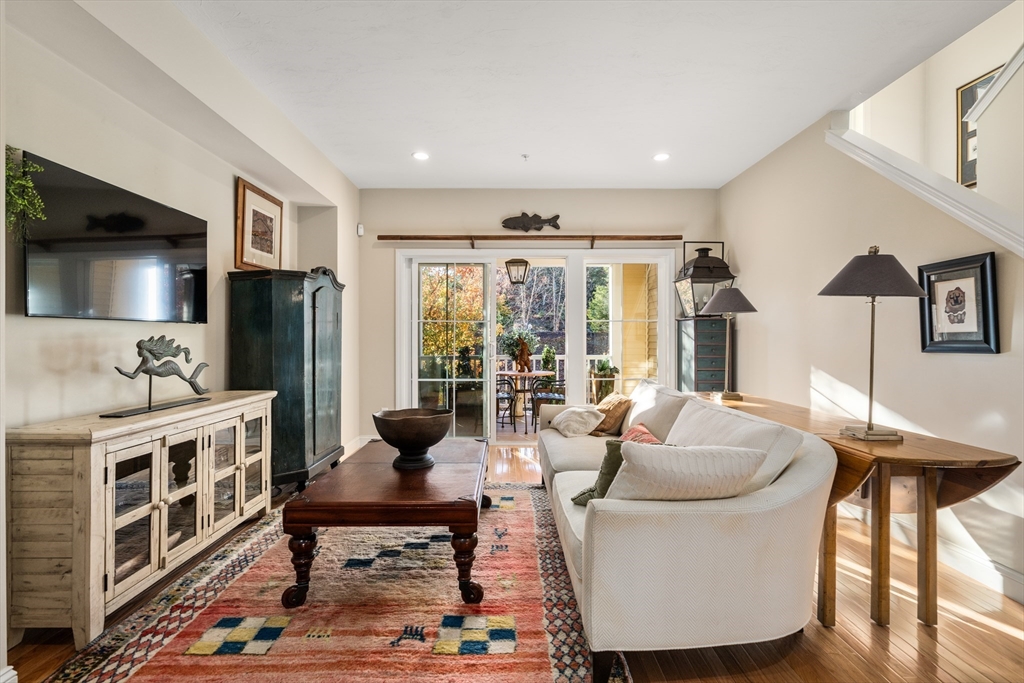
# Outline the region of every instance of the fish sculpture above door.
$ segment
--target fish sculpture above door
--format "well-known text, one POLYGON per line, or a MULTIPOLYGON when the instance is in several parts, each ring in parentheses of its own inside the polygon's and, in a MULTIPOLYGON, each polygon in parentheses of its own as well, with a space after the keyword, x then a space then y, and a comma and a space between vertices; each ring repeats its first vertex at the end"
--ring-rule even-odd
POLYGON ((502 221, 502 227, 512 230, 520 230, 527 233, 533 230, 539 231, 544 227, 549 226, 555 229, 561 229, 558 223, 559 215, 555 215, 546 219, 537 214, 529 215, 524 212, 520 215, 507 218, 502 221))

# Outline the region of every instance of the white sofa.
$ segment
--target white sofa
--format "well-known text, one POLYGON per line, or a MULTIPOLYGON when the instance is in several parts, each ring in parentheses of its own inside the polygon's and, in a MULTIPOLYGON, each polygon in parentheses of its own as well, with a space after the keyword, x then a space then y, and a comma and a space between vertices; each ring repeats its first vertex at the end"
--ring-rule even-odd
MULTIPOLYGON (((833 449, 818 437, 804 432, 789 435, 798 446, 791 461, 771 484, 751 493, 727 499, 674 502, 601 499, 591 500, 586 507, 575 505, 570 498, 594 483, 605 452, 604 437, 585 436, 568 439, 550 427, 550 421, 565 406, 543 406, 538 414, 543 428, 538 435, 540 460, 564 554, 594 660, 595 680, 606 680, 613 652, 694 648, 765 641, 799 632, 812 616, 813 579, 825 511, 837 461, 833 449)), ((677 413, 691 397, 653 384, 645 392, 657 391, 653 406, 634 405, 622 429, 642 421, 662 441, 668 434, 666 411, 677 413)), ((763 420, 717 405, 727 421, 736 418, 738 427, 763 420)))

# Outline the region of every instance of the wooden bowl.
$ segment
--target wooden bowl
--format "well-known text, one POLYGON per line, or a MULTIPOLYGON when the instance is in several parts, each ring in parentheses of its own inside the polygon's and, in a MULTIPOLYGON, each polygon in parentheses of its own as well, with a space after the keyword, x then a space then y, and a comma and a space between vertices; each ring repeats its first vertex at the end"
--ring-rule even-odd
POLYGON ((400 452, 393 462, 394 467, 400 469, 419 469, 433 466, 434 460, 428 450, 445 438, 451 428, 453 411, 449 409, 414 408, 398 410, 383 410, 373 414, 374 422, 378 433, 383 441, 400 452))

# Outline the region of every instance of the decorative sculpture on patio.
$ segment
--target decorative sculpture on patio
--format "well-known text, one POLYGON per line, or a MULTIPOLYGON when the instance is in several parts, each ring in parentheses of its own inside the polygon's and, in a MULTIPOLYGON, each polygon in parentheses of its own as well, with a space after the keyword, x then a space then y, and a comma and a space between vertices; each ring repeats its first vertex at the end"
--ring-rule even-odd
POLYGON ((521 372, 526 373, 531 371, 531 355, 528 343, 525 339, 520 339, 519 351, 515 359, 517 372, 521 372))
POLYGON ((198 396, 207 393, 209 389, 203 388, 198 381, 198 376, 209 365, 203 362, 198 365, 190 377, 186 377, 176 362, 170 360, 160 364, 155 362, 167 357, 176 358, 184 353, 186 363, 191 363, 190 349, 174 344, 174 339, 167 340, 162 334, 158 339, 151 336, 148 340, 139 340, 136 345, 138 349, 138 355, 143 359, 134 371, 130 373, 118 367, 114 366, 118 372, 129 379, 135 379, 140 373, 150 376, 150 382, 153 376, 162 377, 177 376, 186 382, 198 396))

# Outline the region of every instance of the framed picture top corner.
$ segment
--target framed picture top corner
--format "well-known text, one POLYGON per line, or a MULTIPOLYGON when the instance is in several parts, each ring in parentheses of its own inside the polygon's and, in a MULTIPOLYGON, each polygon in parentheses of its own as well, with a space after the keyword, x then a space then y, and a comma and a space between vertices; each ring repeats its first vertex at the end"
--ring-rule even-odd
POLYGON ((235 253, 235 267, 241 270, 280 269, 283 222, 283 201, 239 176, 237 180, 235 253))

